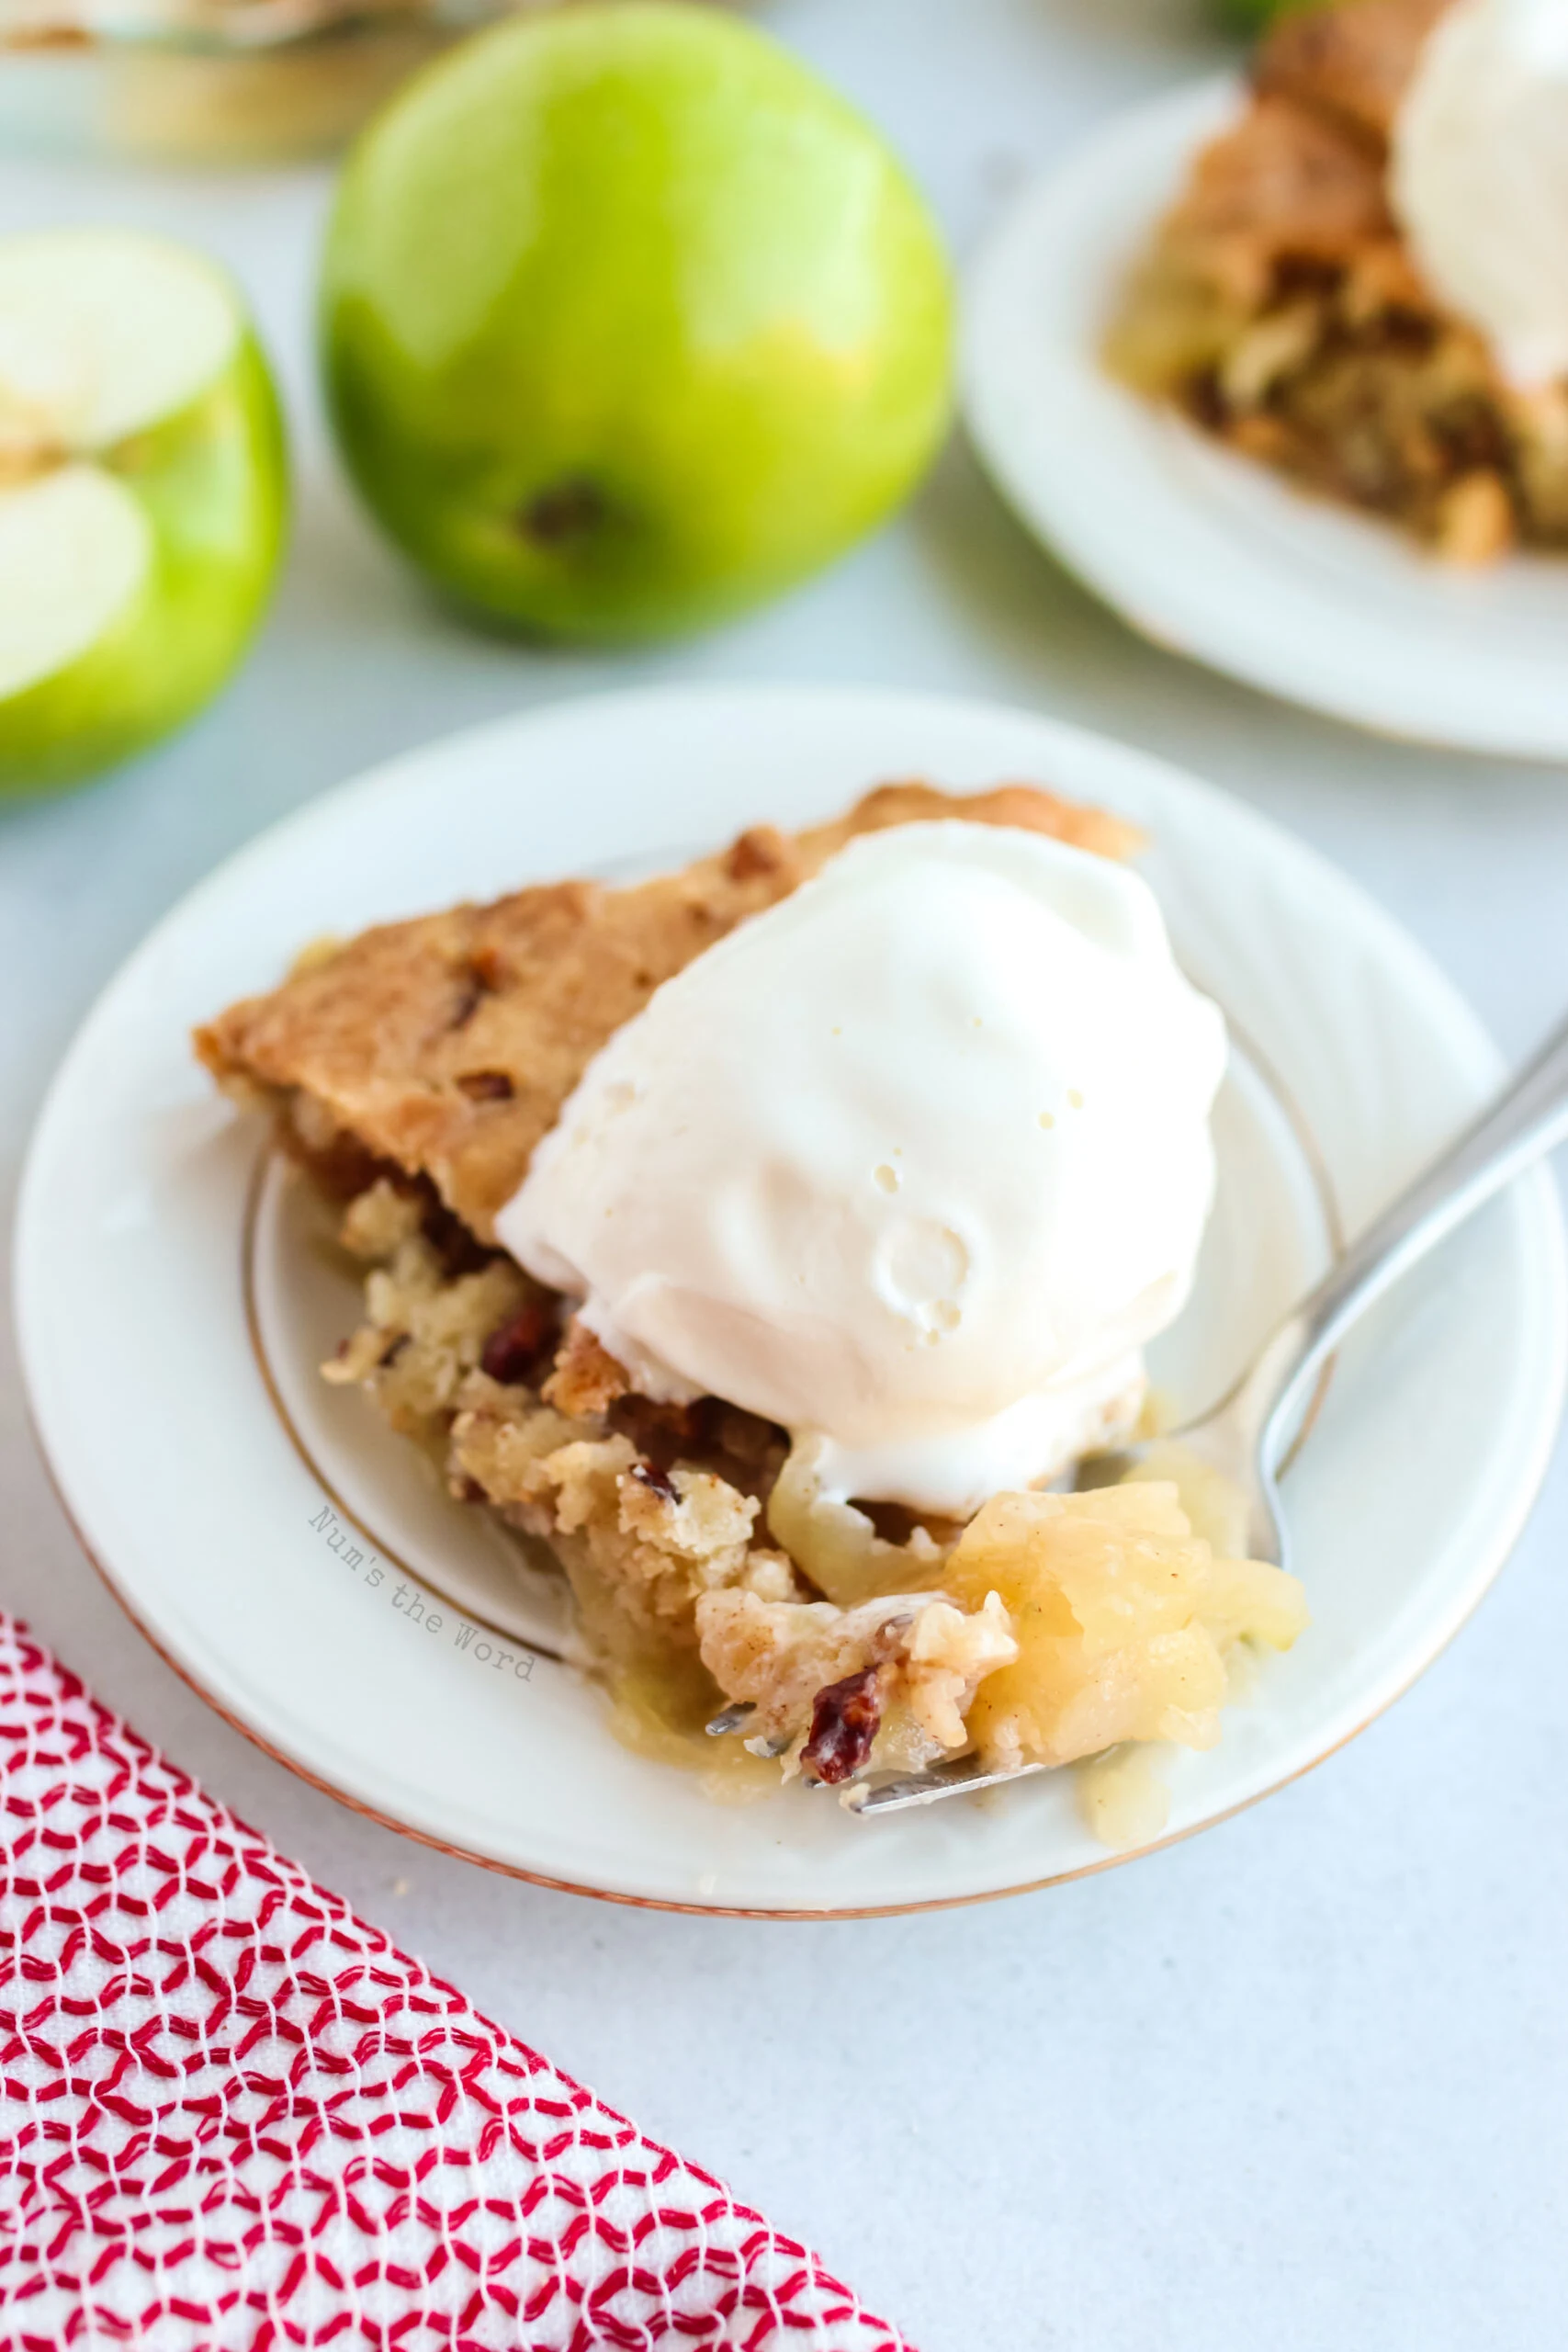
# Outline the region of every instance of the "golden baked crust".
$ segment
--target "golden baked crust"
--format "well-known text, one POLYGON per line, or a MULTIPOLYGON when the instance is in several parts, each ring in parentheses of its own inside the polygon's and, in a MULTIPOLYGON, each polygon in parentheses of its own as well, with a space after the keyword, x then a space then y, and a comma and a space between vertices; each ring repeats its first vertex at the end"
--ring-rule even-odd
MULTIPOLYGON (((845 817, 790 838, 764 825, 748 830, 726 851, 628 888, 576 880, 529 888, 497 900, 370 930, 335 951, 315 954, 275 991, 237 1003, 195 1034, 197 1054, 230 1091, 292 1105, 306 1139, 318 1158, 337 1134, 351 1137, 361 1155, 432 1181, 448 1208, 483 1242, 492 1241, 494 1215, 522 1182, 531 1154, 595 1053, 662 983, 746 918, 788 895, 855 835, 921 820, 953 818, 1032 830, 1110 856, 1128 854, 1139 838, 1122 820, 1021 784, 964 797, 907 782, 872 791, 845 817)), ((355 1191, 370 1171, 361 1165, 343 1189, 355 1191)))
POLYGON ((1413 75, 1423 41, 1451 0, 1340 0, 1332 7, 1287 12, 1271 28, 1260 45, 1253 68, 1254 86, 1334 117, 1381 148, 1390 135, 1397 107, 1413 75))
POLYGON ((1422 279, 1388 204, 1388 143, 1394 114, 1427 33, 1450 0, 1336 0, 1336 5, 1285 16, 1263 42, 1254 65, 1254 99, 1237 122, 1205 149, 1126 290, 1106 346, 1111 368, 1135 388, 1177 403, 1202 430, 1333 498, 1387 515, 1449 559, 1485 561, 1517 542, 1568 545, 1568 389, 1521 395, 1500 376, 1483 337, 1444 310, 1422 279))
POLYGON ((1395 236, 1385 197, 1382 160, 1337 121, 1280 96, 1259 96, 1234 128, 1201 152, 1186 188, 1167 220, 1163 241, 1223 276, 1239 292, 1262 295, 1281 261, 1344 263, 1373 242, 1395 236))

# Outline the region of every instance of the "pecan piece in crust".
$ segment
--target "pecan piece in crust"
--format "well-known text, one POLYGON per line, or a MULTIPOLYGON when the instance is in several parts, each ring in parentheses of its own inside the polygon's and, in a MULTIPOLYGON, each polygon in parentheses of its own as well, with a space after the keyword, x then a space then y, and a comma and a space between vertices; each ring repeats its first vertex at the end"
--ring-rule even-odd
POLYGON ((455 1081, 459 1091, 472 1102, 511 1101, 515 1093, 514 1081, 505 1070, 492 1069, 483 1069, 459 1074, 455 1081))

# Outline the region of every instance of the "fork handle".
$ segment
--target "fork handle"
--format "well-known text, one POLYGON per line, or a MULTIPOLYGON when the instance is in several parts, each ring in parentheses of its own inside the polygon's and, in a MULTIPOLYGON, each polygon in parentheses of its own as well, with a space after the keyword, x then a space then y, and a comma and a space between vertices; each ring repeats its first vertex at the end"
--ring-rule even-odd
POLYGON ((1245 1386, 1254 1392, 1258 1432, 1264 1461, 1277 1468, 1319 1370, 1358 1320, 1405 1273, 1525 1169, 1568 1136, 1568 1023, 1563 1023, 1474 1122, 1381 1213, 1291 1313, 1264 1348, 1245 1386))

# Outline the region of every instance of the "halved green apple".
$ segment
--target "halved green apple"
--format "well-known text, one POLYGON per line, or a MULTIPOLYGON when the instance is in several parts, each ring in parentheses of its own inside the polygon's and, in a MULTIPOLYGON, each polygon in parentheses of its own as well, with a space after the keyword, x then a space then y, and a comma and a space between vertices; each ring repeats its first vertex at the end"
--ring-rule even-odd
POLYGON ((195 712, 233 667, 264 606, 280 551, 287 503, 286 457, 277 396, 240 296, 220 270, 195 252, 146 235, 117 230, 66 230, 0 240, 0 793, 53 788, 81 779, 140 749, 195 712))

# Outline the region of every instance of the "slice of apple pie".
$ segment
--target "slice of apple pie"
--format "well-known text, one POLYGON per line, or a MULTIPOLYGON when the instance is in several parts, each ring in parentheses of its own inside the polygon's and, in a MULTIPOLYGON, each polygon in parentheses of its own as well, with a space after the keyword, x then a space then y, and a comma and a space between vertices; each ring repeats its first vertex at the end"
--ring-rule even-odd
MULTIPOLYGON (((1001 837, 1067 844, 1074 889, 1137 845, 1121 820, 1019 784, 964 797, 904 783, 872 791, 844 819, 794 836, 757 825, 715 856, 629 888, 569 881, 390 926, 309 952, 278 989, 233 1006, 197 1035, 199 1057, 237 1101, 272 1113, 281 1146, 342 1208, 342 1247, 365 1266, 365 1320, 322 1369, 328 1381, 360 1385, 397 1429, 438 1454, 456 1503, 486 1508, 547 1546, 571 1583, 585 1657, 611 1690, 622 1736, 660 1755, 829 1782, 976 1752, 995 1770, 1101 1754, 1126 1741, 1215 1739, 1230 1647, 1247 1636, 1283 1646, 1303 1621, 1299 1588, 1274 1568, 1215 1558, 1166 1484, 1082 1495, 942 1489, 937 1507, 863 1499, 824 1476, 822 1451, 747 1396, 681 1381, 592 1307, 582 1283, 552 1282, 502 1244, 525 1182, 581 1139, 584 1101, 660 992, 705 957, 722 980, 735 940, 812 880, 898 828, 952 855, 1001 837), (738 1728, 714 1740, 701 1727, 724 1710, 738 1728)), ((934 1250, 941 1283, 972 1295, 924 1226, 886 1222, 906 1186, 892 1143, 865 1196, 895 1250, 934 1250)), ((1095 1361, 1090 1427, 1113 1434, 1129 1411, 1122 1332, 1114 1360, 1095 1361)), ((897 1307, 916 1363, 933 1361, 953 1323, 921 1305, 897 1307)), ((855 901, 867 927, 866 993, 876 986, 874 896, 855 901)), ((1043 1152, 1056 1115, 1031 1099, 1030 1129, 1043 1152)), ((982 1017, 964 1013, 977 1070, 986 1069, 982 1017)), ((686 1208, 701 1240, 718 1210, 694 1197, 686 1208)), ((764 1340, 787 1355, 788 1318, 764 1340)), ((727 1116, 718 1084, 698 1102, 727 1116)))
MULTIPOLYGON (((1255 54, 1248 101, 1236 121, 1199 153, 1178 198, 1122 292, 1105 351, 1111 370, 1134 388, 1177 405, 1204 432, 1315 492, 1391 519, 1442 558, 1484 563, 1518 544, 1568 547, 1568 388, 1561 379, 1525 382, 1509 374, 1480 326, 1440 298, 1401 210, 1398 161, 1402 112, 1450 0, 1337 0, 1280 17, 1255 54)), ((1488 245, 1509 246, 1506 222, 1494 222, 1488 245)), ((1517 250, 1510 277, 1529 270, 1531 255, 1517 250)), ((1530 185, 1523 157, 1517 190, 1530 185)))

